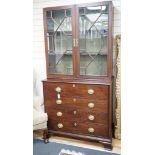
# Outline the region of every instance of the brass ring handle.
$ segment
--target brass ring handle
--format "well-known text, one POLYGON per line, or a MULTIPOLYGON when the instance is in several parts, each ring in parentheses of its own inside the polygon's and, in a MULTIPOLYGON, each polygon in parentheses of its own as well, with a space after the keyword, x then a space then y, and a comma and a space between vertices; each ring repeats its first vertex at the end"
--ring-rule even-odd
POLYGON ((57 127, 58 125, 58 128, 63 128, 63 124, 62 123, 58 123, 57 127))
POLYGON ((96 130, 93 128, 88 128, 88 130, 91 134, 92 133, 96 130))
POLYGON ((88 94, 91 94, 89 95, 94 94, 94 90, 92 89, 88 89, 88 94))
POLYGON ((60 87, 56 87, 55 91, 59 93, 61 92, 61 88, 60 87))
POLYGON ((94 108, 95 104, 93 103, 88 103, 88 107, 90 108, 94 108))
POLYGON ((62 100, 58 100, 60 99, 56 100, 57 105, 58 104, 62 104, 62 100))
POLYGON ((61 112, 57 112, 57 116, 60 116, 58 117, 62 116, 63 113, 61 112))
POLYGON ((89 115, 88 118, 90 120, 94 120, 96 118, 92 115, 89 115))

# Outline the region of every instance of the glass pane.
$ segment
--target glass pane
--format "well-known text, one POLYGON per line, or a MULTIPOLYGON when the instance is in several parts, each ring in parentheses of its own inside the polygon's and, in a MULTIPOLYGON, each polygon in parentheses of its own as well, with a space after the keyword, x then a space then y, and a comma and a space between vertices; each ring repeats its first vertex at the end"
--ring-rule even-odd
POLYGON ((108 41, 107 43, 108 37, 108 21, 107 6, 97 6, 95 7, 91 7, 79 8, 79 12, 80 16, 79 20, 80 26, 80 74, 83 75, 102 76, 107 75, 107 67, 108 41))
POLYGON ((71 10, 69 9, 65 10, 59 10, 49 11, 46 13, 47 23, 47 28, 48 46, 48 57, 49 67, 48 72, 52 74, 52 73, 57 74, 62 74, 71 75, 73 74, 72 55, 72 36, 71 17, 71 10))
POLYGON ((71 16, 71 9, 67 9, 66 12, 66 16, 71 16))
POLYGON ((97 55, 94 61, 89 59, 88 55, 84 55, 79 58, 81 59, 80 62, 81 60, 80 67, 80 71, 81 75, 105 75, 107 74, 107 62, 106 64, 107 60, 106 59, 108 58, 103 55, 97 55), (104 67, 99 67, 102 66, 104 67), (88 63, 85 63, 86 62, 88 63))

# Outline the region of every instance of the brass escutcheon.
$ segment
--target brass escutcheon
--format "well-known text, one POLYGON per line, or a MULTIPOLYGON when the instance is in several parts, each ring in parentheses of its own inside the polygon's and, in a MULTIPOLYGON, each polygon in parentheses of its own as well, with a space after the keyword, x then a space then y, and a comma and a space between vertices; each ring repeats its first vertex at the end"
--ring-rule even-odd
POLYGON ((77 113, 77 111, 73 111, 73 114, 76 115, 77 113))
POLYGON ((74 124, 75 128, 77 125, 76 121, 74 124))
POLYGON ((73 101, 76 102, 76 98, 73 98, 73 101))

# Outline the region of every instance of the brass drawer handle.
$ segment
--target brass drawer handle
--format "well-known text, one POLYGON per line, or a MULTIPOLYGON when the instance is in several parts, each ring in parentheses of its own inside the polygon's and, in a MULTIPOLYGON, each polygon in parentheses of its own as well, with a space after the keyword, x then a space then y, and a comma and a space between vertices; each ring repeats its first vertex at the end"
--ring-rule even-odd
POLYGON ((60 87, 56 87, 55 91, 59 93, 61 92, 61 88, 60 87))
POLYGON ((88 118, 90 120, 94 120, 96 118, 92 115, 89 115, 88 118))
POLYGON ((58 117, 62 116, 62 112, 57 112, 57 116, 60 116, 58 117))
POLYGON ((92 89, 88 89, 88 94, 91 94, 89 95, 94 94, 94 90, 92 89))
POLYGON ((62 100, 58 100, 60 99, 56 100, 57 105, 58 104, 62 104, 62 100))
POLYGON ((57 127, 58 125, 58 128, 63 128, 63 124, 62 123, 58 123, 57 127))
POLYGON ((91 134, 92 133, 96 130, 93 128, 88 128, 88 130, 91 134))
POLYGON ((88 103, 88 107, 90 108, 94 108, 95 104, 93 103, 88 103))

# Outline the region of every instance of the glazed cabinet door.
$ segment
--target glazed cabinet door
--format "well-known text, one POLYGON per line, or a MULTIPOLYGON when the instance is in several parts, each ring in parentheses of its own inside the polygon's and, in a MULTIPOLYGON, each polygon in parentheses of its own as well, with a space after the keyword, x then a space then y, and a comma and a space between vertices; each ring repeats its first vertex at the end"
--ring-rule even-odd
POLYGON ((78 6, 77 13, 78 11, 78 22, 77 24, 79 44, 79 55, 80 61, 79 70, 79 74, 83 76, 108 76, 109 68, 108 69, 109 63, 110 53, 108 45, 109 37, 109 4, 105 3, 97 3, 99 4, 82 5, 78 6))
POLYGON ((74 24, 73 20, 73 7, 71 6, 67 6, 65 7, 61 7, 45 8, 44 11, 44 23, 45 33, 44 31, 45 37, 45 42, 46 58, 46 62, 47 72, 48 78, 52 73, 52 78, 55 74, 55 76, 68 75, 73 75, 74 71, 73 66, 73 38, 74 34, 73 29, 74 29, 72 24, 74 24))

